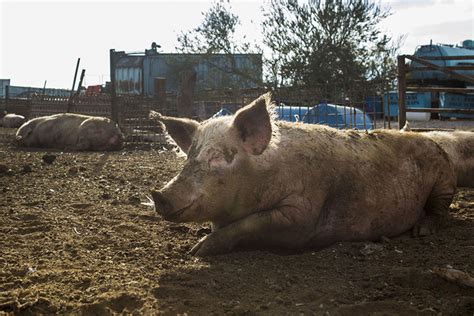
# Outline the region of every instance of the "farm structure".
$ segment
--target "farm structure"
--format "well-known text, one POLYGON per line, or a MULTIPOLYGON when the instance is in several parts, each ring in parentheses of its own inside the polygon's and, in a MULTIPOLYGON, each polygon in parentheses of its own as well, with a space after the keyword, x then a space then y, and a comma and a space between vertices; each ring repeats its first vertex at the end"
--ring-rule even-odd
POLYGON ((144 53, 128 53, 121 51, 110 50, 110 62, 112 79, 115 83, 116 94, 154 96, 158 95, 163 91, 171 93, 177 93, 180 86, 182 73, 193 71, 196 77, 196 91, 201 91, 207 89, 217 90, 227 88, 242 89, 255 88, 261 86, 262 78, 262 54, 179 54, 159 53, 154 46, 150 49, 146 49, 144 53))

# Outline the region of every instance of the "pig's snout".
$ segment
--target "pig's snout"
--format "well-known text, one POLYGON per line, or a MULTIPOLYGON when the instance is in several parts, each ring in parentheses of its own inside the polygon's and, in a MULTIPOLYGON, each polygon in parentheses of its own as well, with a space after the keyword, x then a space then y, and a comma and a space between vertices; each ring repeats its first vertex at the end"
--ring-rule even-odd
POLYGON ((156 212, 161 215, 166 219, 173 212, 173 208, 171 203, 161 192, 157 191, 152 191, 151 194, 154 201, 155 207, 156 212))
POLYGON ((109 139, 108 144, 109 147, 114 150, 120 150, 123 144, 123 137, 118 135, 114 135, 109 139))

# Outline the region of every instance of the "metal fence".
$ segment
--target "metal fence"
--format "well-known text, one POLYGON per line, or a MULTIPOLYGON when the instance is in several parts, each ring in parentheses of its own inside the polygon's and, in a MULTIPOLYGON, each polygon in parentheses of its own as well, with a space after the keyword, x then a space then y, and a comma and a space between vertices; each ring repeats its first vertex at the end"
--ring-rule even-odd
MULTIPOLYGON (((41 116, 67 112, 113 118, 116 111, 115 119, 125 135, 127 142, 164 142, 161 127, 147 118, 150 110, 158 111, 166 115, 181 116, 178 110, 179 96, 167 94, 165 99, 130 95, 114 96, 104 94, 95 96, 74 96, 72 99, 66 96, 54 96, 32 95, 27 98, 9 98, 5 100, 6 111, 23 115, 29 119, 41 116)), ((350 128, 367 129, 388 127, 385 123, 383 92, 379 87, 370 86, 369 90, 355 90, 343 93, 335 89, 331 90, 326 87, 316 88, 311 90, 293 89, 281 89, 274 92, 274 97, 277 103, 277 111, 279 119, 287 121, 324 124, 339 128, 350 128)), ((243 90, 214 90, 204 91, 195 95, 192 109, 186 111, 193 118, 200 121, 207 119, 222 109, 226 109, 228 113, 234 113, 240 108, 267 91, 263 89, 247 89, 243 90)))

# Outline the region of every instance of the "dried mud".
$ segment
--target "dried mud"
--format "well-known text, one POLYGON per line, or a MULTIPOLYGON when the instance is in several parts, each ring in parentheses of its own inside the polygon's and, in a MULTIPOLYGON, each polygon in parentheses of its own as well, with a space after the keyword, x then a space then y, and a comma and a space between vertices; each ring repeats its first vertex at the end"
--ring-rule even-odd
POLYGON ((0 133, 0 314, 69 314, 84 315, 131 314, 204 315, 239 314, 277 315, 292 314, 358 315, 402 315, 419 314, 473 315, 474 311, 474 289, 446 281, 431 272, 432 268, 449 266, 474 274, 474 189, 460 189, 453 204, 448 224, 437 234, 422 238, 401 237, 376 243, 340 243, 318 252, 310 250, 293 253, 278 253, 263 251, 240 252, 204 259, 196 258, 186 254, 196 241, 210 231, 207 225, 175 224, 164 221, 146 204, 149 189, 163 185, 179 171, 183 161, 171 152, 158 149, 145 150, 129 149, 107 154, 27 150, 18 150, 10 143, 12 132, 2 129, 0 133))

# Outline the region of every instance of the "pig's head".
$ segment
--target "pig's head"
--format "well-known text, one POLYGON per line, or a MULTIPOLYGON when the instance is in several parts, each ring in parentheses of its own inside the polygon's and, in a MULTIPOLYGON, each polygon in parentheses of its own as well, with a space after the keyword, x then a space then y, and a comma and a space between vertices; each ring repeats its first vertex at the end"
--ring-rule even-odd
POLYGON ((36 121, 34 120, 30 120, 32 121, 28 121, 21 126, 20 127, 17 131, 15 139, 17 143, 19 146, 30 147, 33 141, 33 129, 34 131, 36 125, 36 121))
POLYGON ((151 117, 160 121, 165 125, 168 133, 182 150, 188 155, 182 171, 159 191, 151 191, 156 210, 164 219, 177 222, 203 222, 208 221, 221 225, 234 221, 256 211, 255 206, 258 202, 260 184, 265 181, 257 162, 264 154, 272 138, 272 118, 268 109, 271 104, 271 94, 266 94, 241 109, 232 117, 222 117, 208 120, 201 123, 188 119, 162 116, 156 112, 150 113, 151 117))

